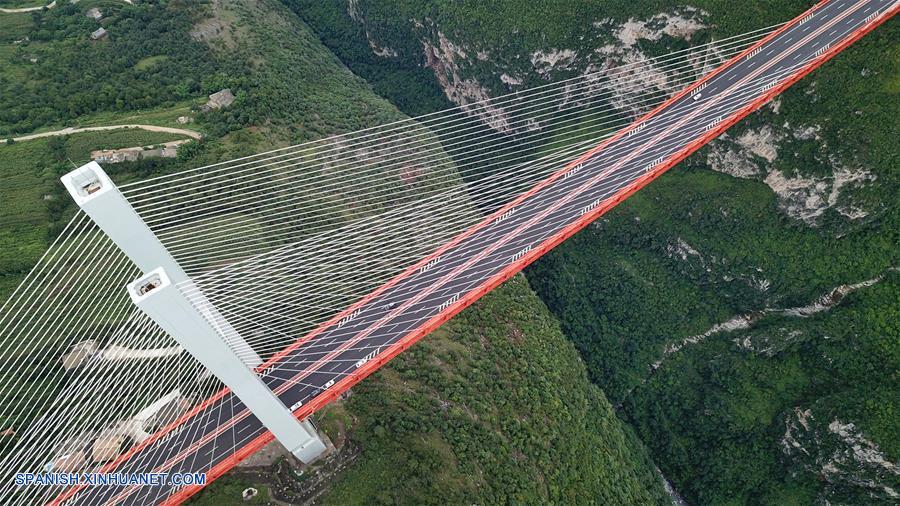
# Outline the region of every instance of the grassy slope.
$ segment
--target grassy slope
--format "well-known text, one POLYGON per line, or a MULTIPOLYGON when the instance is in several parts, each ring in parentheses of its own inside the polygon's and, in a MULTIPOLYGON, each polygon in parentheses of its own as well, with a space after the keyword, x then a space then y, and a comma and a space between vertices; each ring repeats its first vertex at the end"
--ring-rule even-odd
POLYGON ((41 256, 52 238, 70 215, 68 195, 64 195, 58 180, 59 175, 72 168, 70 160, 80 165, 90 160, 90 150, 108 149, 148 145, 185 138, 181 135, 133 130, 106 132, 90 132, 52 139, 41 139, 0 145, 0 199, 4 204, 0 209, 0 302, 4 301, 7 296, 41 256))

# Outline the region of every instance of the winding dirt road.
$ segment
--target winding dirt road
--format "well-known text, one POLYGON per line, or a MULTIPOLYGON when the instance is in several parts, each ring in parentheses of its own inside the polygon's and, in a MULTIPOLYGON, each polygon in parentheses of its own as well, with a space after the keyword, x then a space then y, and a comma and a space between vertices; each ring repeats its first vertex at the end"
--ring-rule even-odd
MULTIPOLYGON (((50 3, 45 5, 31 7, 15 8, 0 8, 0 12, 5 13, 21 13, 37 11, 41 10, 46 7, 48 9, 54 8, 58 2, 55 0, 50 3)), ((131 4, 133 5, 133 0, 123 0, 124 3, 131 4)))
POLYGON ((34 7, 14 8, 0 8, 0 12, 7 13, 22 13, 35 11, 39 11, 45 7, 49 9, 55 7, 57 2, 55 0, 49 4, 34 7))
POLYGON ((118 125, 87 127, 78 128, 72 127, 68 127, 63 129, 33 134, 11 138, 16 142, 48 137, 74 134, 83 132, 104 131, 123 129, 139 129, 148 131, 178 134, 184 135, 198 140, 202 138, 202 134, 196 131, 178 128, 138 124, 125 124, 123 125, 118 125))

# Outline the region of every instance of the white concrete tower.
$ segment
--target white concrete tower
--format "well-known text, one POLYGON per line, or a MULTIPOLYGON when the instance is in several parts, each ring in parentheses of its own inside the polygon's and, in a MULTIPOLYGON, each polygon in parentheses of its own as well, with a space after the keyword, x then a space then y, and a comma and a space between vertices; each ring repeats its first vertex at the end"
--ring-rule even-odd
MULTIPOLYGON (((61 177, 61 181, 79 206, 144 274, 159 267, 164 268, 172 281, 180 286, 192 283, 188 276, 99 165, 95 162, 91 162, 61 177)), ((254 368, 261 364, 262 360, 196 287, 192 285, 191 294, 202 302, 201 306, 228 344, 235 350, 240 350, 240 356, 249 367, 254 368)))
POLYGON ((223 342, 220 335, 171 280, 163 268, 158 268, 127 285, 127 290, 133 302, 211 372, 217 376, 236 395, 291 453, 307 464, 325 451, 325 445, 319 438, 315 429, 308 421, 300 422, 263 381, 259 376, 245 366, 237 355, 223 342))
POLYGON ((253 369, 262 363, 261 359, 201 292, 98 164, 91 162, 63 176, 61 180, 77 204, 101 229, 145 274, 127 287, 130 296, 137 305, 196 359, 228 386, 287 449, 307 464, 323 452, 326 448, 311 423, 298 421, 291 412, 262 381, 253 369), (185 296, 184 292, 190 292, 193 303, 185 296))

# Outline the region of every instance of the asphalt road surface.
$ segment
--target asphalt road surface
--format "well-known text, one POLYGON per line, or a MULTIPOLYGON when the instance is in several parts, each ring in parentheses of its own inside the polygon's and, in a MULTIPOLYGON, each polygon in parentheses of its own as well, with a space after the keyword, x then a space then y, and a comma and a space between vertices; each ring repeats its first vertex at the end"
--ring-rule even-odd
MULTIPOLYGON (((353 374, 377 364, 408 344, 411 335, 442 321, 441 315, 452 314, 597 216, 598 212, 677 161, 775 93, 780 86, 808 70, 862 32, 895 14, 900 6, 898 0, 830 0, 780 30, 755 49, 729 62, 699 85, 589 153, 581 161, 542 184, 462 236, 331 325, 290 350, 264 371, 263 379, 299 416, 347 386, 353 374)), ((270 437, 258 420, 230 393, 223 394, 172 431, 125 456, 110 467, 116 472, 189 472, 214 470, 219 474, 235 464, 234 448, 253 448, 270 437)), ((158 486, 109 486, 73 489, 58 498, 68 504, 146 504, 181 501, 195 490, 158 486)))

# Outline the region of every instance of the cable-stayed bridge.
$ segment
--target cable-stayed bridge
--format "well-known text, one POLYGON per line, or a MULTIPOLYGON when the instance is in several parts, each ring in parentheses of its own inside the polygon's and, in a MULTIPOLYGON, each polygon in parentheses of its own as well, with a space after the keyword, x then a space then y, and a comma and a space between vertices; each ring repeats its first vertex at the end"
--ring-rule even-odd
MULTIPOLYGON (((896 0, 830 0, 783 25, 452 110, 202 168, 118 186, 125 215, 131 212, 154 240, 131 252, 116 239, 140 243, 126 232, 113 230, 85 205, 5 306, 1 318, 3 428, 15 432, 2 441, 4 478, 17 471, 206 472, 214 479, 269 441, 273 422, 264 423, 220 375, 177 338, 181 324, 159 317, 142 297, 167 289, 207 324, 241 363, 299 419, 304 419, 460 311, 893 15, 900 7, 896 0), (140 263, 159 244, 169 262, 161 278, 140 263), (122 287, 137 278, 139 282, 130 296, 122 287)), ((128 504, 178 503, 199 489, 166 485, 14 487, 9 479, 0 486, 4 503, 128 504)), ((95 179, 83 179, 86 203, 95 195, 95 179)))

